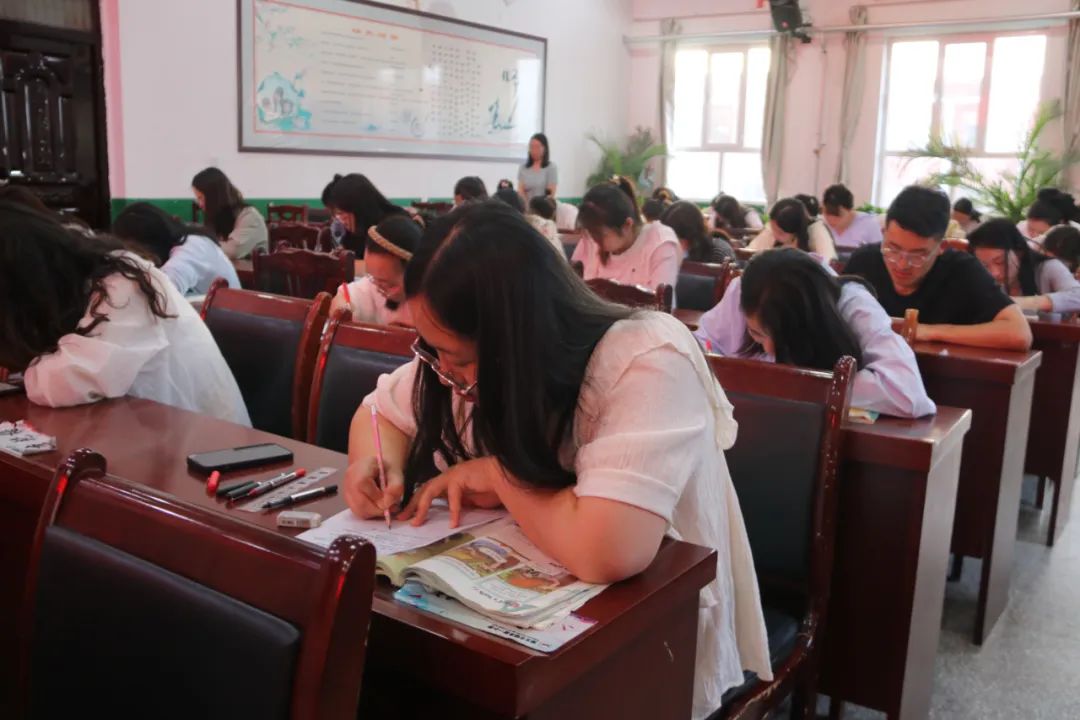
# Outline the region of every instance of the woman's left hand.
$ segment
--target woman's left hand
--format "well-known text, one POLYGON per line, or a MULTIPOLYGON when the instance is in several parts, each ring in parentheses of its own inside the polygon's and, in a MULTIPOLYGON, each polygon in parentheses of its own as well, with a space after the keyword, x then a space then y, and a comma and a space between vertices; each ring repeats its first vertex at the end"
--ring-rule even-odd
POLYGON ((447 499, 450 512, 450 527, 455 529, 459 525, 461 508, 470 506, 486 508, 494 508, 503 505, 495 489, 502 471, 495 458, 479 458, 455 464, 443 473, 431 479, 418 489, 407 506, 398 516, 399 520, 412 520, 412 525, 417 526, 424 523, 433 500, 444 495, 447 499))

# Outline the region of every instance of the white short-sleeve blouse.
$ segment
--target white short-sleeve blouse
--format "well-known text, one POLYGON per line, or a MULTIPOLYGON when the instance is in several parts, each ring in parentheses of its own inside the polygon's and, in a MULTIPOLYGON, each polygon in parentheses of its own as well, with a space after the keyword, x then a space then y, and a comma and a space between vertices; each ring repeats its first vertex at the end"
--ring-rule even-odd
MULTIPOLYGON (((703 718, 718 708, 724 691, 743 682, 744 668, 764 678, 772 678, 757 581, 743 519, 723 453, 734 444, 737 428, 729 402, 712 374, 695 339, 681 322, 666 314, 644 311, 613 325, 597 345, 587 367, 571 436, 561 449, 563 463, 577 474, 576 495, 609 499, 645 509, 667 520, 669 536, 718 550, 717 578, 701 591, 693 718, 703 718)), ((418 364, 414 361, 379 379, 376 390, 364 400, 364 405, 376 404, 383 417, 411 437, 417 430, 410 400, 418 364)))

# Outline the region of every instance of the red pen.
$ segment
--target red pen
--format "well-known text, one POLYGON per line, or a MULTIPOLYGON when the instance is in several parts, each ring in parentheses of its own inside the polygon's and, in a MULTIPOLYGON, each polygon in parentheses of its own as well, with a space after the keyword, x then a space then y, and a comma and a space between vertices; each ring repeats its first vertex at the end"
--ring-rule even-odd
POLYGON ((210 475, 208 478, 206 489, 208 493, 216 493, 219 483, 221 475, 220 472, 215 470, 210 475))
POLYGON ((341 290, 346 301, 351 306, 351 298, 347 283, 342 283, 341 290))

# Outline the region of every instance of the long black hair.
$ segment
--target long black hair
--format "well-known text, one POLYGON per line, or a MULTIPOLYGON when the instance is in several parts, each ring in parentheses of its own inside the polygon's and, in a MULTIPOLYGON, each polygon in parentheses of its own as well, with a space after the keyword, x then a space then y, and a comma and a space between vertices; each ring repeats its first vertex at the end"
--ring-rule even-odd
POLYGON ((1043 188, 1037 192, 1037 199, 1028 210, 1027 219, 1036 219, 1045 221, 1049 225, 1054 226, 1080 220, 1080 210, 1077 206, 1073 196, 1055 188, 1043 188))
POLYGON ((805 252, 810 252, 809 239, 809 229, 812 222, 804 204, 795 198, 784 198, 774 204, 770 211, 770 219, 782 230, 795 236, 797 248, 805 252))
POLYGON ((1075 274, 1080 267, 1080 230, 1070 225, 1061 225, 1051 229, 1044 238, 1043 247, 1045 251, 1062 262, 1075 274))
POLYGON ((1014 253, 1019 259, 1018 279, 1023 296, 1039 295, 1036 279, 1036 269, 1047 257, 1031 250, 1027 241, 1013 222, 1004 218, 995 218, 984 222, 967 236, 969 253, 974 254, 976 249, 980 247, 1003 249, 1005 252, 1006 265, 1005 290, 1007 294, 1012 280, 1008 274, 1008 261, 1009 253, 1014 253))
POLYGON ((354 215, 356 230, 347 234, 341 243, 344 247, 362 256, 365 249, 368 228, 379 223, 386 216, 398 214, 406 214, 405 210, 389 201, 365 175, 353 173, 337 179, 329 189, 329 199, 334 208, 354 215))
MULTIPOLYGON (((585 371, 596 345, 614 323, 631 315, 633 310, 598 299, 521 214, 495 200, 463 206, 432 223, 406 270, 405 287, 408 298, 422 296, 440 326, 477 344, 477 402, 471 405, 471 441, 477 454, 494 456, 514 476, 531 487, 557 489, 572 485, 576 477, 559 463, 559 446, 571 430, 585 371)), ((451 393, 428 367, 422 366, 412 397, 418 426, 405 471, 410 486, 431 473, 431 457, 439 452, 450 464, 469 457, 454 418, 451 393)))
POLYGON ((454 187, 453 194, 462 198, 463 202, 468 202, 484 200, 488 199, 489 195, 485 184, 481 178, 477 176, 465 176, 458 180, 454 187))
POLYGON ((735 231, 741 231, 747 229, 748 225, 746 218, 748 209, 738 201, 735 197, 721 193, 711 200, 710 206, 715 214, 714 229, 720 229, 726 232, 735 231))
POLYGON ((588 231, 606 227, 620 231, 628 218, 633 220, 635 233, 640 227, 642 222, 637 195, 632 181, 622 176, 617 176, 611 180, 603 182, 594 186, 588 190, 582 200, 579 210, 578 223, 588 231))
POLYGON ((147 299, 151 312, 159 318, 167 318, 165 297, 152 283, 149 273, 132 258, 115 252, 123 248, 119 242, 103 236, 90 237, 64 227, 50 217, 13 203, 0 202, 0 366, 15 370, 25 368, 35 357, 56 351, 60 338, 71 333, 86 335, 108 319, 108 293, 105 281, 111 275, 118 274, 134 282, 147 299), (90 315, 91 321, 79 325, 85 315, 90 315))
MULTIPOLYGON (((541 161, 541 167, 547 168, 550 163, 550 152, 549 141, 544 133, 536 133, 530 137, 530 144, 533 139, 539 141, 545 150, 541 161)), ((530 154, 528 152, 523 166, 527 168, 532 165, 533 161, 530 154)))
POLYGON ((119 239, 133 244, 159 266, 167 262, 174 247, 182 245, 191 234, 211 234, 204 229, 186 225, 159 208, 147 202, 137 202, 124 208, 113 221, 111 233, 119 239))
POLYGON ((233 231, 237 217, 242 210, 249 206, 241 193, 221 170, 215 167, 209 167, 197 173, 192 179, 191 186, 203 194, 205 201, 204 222, 220 238, 228 237, 233 231))
POLYGON ((722 258, 734 259, 734 252, 727 240, 719 239, 714 240, 701 211, 695 204, 687 201, 678 201, 666 208, 660 218, 661 222, 673 230, 678 238, 688 244, 687 260, 702 262, 716 262, 722 258))
POLYGON ((793 248, 782 248, 755 254, 745 269, 741 281, 741 305, 744 315, 754 315, 773 340, 776 362, 822 370, 832 370, 837 360, 844 355, 852 356, 861 368, 862 354, 858 340, 840 313, 839 304, 842 280, 831 275, 814 258, 793 248))

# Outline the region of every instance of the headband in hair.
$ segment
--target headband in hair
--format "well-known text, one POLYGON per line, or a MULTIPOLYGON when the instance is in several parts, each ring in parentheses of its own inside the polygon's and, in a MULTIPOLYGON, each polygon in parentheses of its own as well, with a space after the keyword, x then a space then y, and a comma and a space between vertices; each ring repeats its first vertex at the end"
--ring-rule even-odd
POLYGON ((407 262, 411 260, 413 256, 412 253, 399 247, 388 240, 378 232, 374 225, 369 227, 368 232, 369 238, 378 245, 391 254, 407 262))

